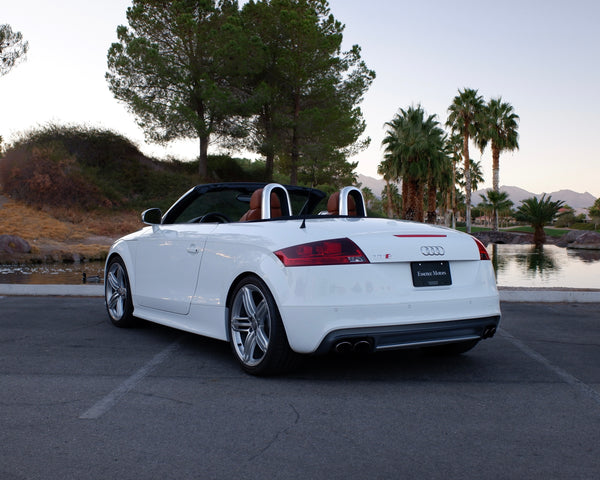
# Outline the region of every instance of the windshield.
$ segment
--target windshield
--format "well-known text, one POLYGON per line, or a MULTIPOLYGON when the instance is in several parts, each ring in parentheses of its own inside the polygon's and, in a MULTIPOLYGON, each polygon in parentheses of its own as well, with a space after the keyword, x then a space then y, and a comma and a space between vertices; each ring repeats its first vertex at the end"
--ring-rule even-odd
MULTIPOLYGON (((191 190, 176 202, 163 217, 163 224, 185 223, 197 221, 208 214, 218 214, 223 217, 229 222, 239 221, 249 208, 251 195, 255 190, 263 188, 265 184, 251 183, 234 183, 230 184, 220 184, 200 185, 191 190)), ((286 186, 290 199, 293 215, 309 215, 317 213, 326 207, 326 194, 318 190, 309 188, 293 186, 286 186)))

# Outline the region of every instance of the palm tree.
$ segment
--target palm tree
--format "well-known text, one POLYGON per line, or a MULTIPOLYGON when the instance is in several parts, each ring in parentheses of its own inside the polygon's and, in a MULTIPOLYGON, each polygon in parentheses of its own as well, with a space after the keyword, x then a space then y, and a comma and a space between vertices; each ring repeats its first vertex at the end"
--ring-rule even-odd
POLYGON ((446 143, 447 148, 451 153, 451 163, 452 171, 451 184, 448 189, 447 194, 447 200, 446 202, 450 209, 451 217, 447 223, 447 226, 451 225, 452 229, 456 229, 456 221, 457 203, 456 196, 457 172, 457 166, 461 163, 462 159, 461 155, 462 145, 463 144, 461 134, 453 133, 447 138, 446 143))
POLYGON ((444 146, 445 135, 434 115, 427 116, 421 105, 416 107, 412 106, 405 110, 401 108, 393 119, 385 124, 387 128, 385 137, 382 143, 385 148, 385 159, 380 166, 387 171, 391 177, 402 178, 403 218, 411 220, 423 221, 423 198, 425 184, 432 171, 437 171, 436 163, 444 146))
POLYGON ((493 190, 487 191, 487 195, 480 195, 483 201, 485 207, 489 208, 492 212, 493 216, 493 231, 498 231, 498 212, 507 210, 512 207, 513 203, 508 197, 508 192, 497 192, 493 190))
POLYGON ((564 203, 564 201, 551 201, 551 195, 546 199, 545 193, 540 200, 534 197, 523 200, 516 213, 517 220, 525 221, 531 224, 534 229, 534 242, 536 246, 544 245, 546 239, 546 235, 544 230, 544 226, 553 220, 564 203))
MULTIPOLYGON (((427 201, 427 212, 426 223, 435 223, 437 207, 437 190, 444 186, 445 180, 448 176, 450 160, 446 148, 446 135, 436 118, 436 115, 431 115, 422 123, 424 142, 423 147, 427 165, 426 182, 428 196, 427 201)), ((424 205, 421 199, 420 206, 424 205)))
MULTIPOLYGON (((481 162, 475 161, 473 159, 469 159, 469 166, 470 164, 469 171, 471 180, 470 185, 470 191, 472 192, 478 190, 479 186, 484 180, 482 171, 481 162)), ((464 165, 456 170, 456 183, 466 192, 467 189, 466 184, 465 176, 464 165)), ((463 199, 465 210, 465 220, 466 218, 466 195, 463 199)), ((469 208, 469 218, 470 220, 472 215, 471 208, 469 208)))
POLYGON ((388 213, 388 218, 400 218, 402 209, 402 199, 399 193, 397 184, 393 183, 388 183, 384 188, 382 192, 382 202, 386 203, 389 206, 390 210, 388 213))
MULTIPOLYGON (((399 152, 401 148, 398 132, 406 122, 397 114, 390 122, 386 122, 385 126, 387 127, 386 134, 382 142, 384 149, 384 160, 378 165, 378 173, 383 176, 386 183, 387 192, 391 192, 390 182, 398 182, 403 177, 404 159, 399 156, 399 152)), ((405 204, 408 197, 408 181, 403 178, 401 183, 403 204, 405 204)), ((393 217, 392 195, 388 195, 386 203, 389 217, 393 217)))
POLYGON ((373 192, 370 188, 365 186, 361 188, 361 191, 366 205, 365 205, 367 209, 372 208, 372 205, 375 199, 375 196, 373 192))
POLYGON ((454 188, 453 177, 453 165, 452 158, 448 150, 445 135, 441 139, 443 147, 433 154, 430 158, 427 186, 427 211, 426 222, 432 224, 436 222, 437 193, 439 189, 443 192, 448 192, 454 188))
MULTIPOLYGON (((382 176, 386 184, 387 191, 390 191, 390 181, 397 181, 399 177, 397 172, 393 169, 392 162, 390 157, 387 153, 384 159, 379 165, 378 164, 377 173, 382 176)), ((393 216, 393 207, 392 200, 391 196, 388 196, 385 203, 387 216, 391 219, 393 216)), ((403 195, 404 193, 404 181, 403 183, 403 195)), ((383 195, 382 198, 383 201, 383 195)))
POLYGON ((478 144, 482 152, 489 141, 491 143, 493 166, 493 190, 499 193, 499 162, 500 154, 505 151, 513 151, 519 148, 518 141, 518 125, 519 117, 514 111, 513 107, 508 102, 503 102, 501 97, 489 100, 484 110, 481 133, 478 139, 478 144))
POLYGON ((459 88, 459 94, 454 98, 453 102, 448 109, 449 115, 446 124, 451 128, 453 132, 460 133, 463 139, 462 154, 464 163, 465 181, 466 207, 466 229, 469 234, 471 231, 471 183, 469 151, 469 139, 478 135, 480 128, 480 118, 484 108, 483 96, 478 95, 478 90, 465 88, 461 93, 459 88))
MULTIPOLYGON (((470 184, 471 192, 478 190, 480 183, 483 183, 484 179, 482 169, 481 162, 470 159, 469 163, 470 167, 469 169, 471 180, 470 184)), ((456 170, 456 180, 459 186, 466 190, 466 184, 465 177, 464 166, 456 170)))

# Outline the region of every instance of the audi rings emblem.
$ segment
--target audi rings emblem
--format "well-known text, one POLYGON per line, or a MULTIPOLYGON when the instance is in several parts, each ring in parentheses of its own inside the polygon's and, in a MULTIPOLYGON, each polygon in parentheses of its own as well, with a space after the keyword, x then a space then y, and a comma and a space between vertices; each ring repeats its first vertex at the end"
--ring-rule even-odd
POLYGON ((421 253, 426 256, 442 256, 446 253, 445 252, 444 248, 440 246, 422 246, 420 249, 421 253))

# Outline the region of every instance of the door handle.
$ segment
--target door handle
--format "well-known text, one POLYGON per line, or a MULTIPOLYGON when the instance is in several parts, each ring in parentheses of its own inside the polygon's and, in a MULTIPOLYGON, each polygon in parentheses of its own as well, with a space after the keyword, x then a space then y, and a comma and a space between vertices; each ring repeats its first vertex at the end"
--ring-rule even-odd
POLYGON ((199 250, 195 244, 192 244, 186 249, 188 253, 193 254, 198 254, 199 252, 199 250))

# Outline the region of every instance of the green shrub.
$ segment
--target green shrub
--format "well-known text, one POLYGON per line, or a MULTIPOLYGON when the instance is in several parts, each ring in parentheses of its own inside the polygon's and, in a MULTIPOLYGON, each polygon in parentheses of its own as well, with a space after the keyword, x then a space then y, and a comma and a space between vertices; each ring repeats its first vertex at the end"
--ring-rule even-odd
POLYGON ((1 162, 0 171, 0 180, 3 185, 3 190, 14 198, 39 207, 51 206, 56 207, 78 207, 89 208, 99 206, 110 206, 110 202, 103 196, 98 187, 89 182, 74 158, 68 155, 60 144, 47 144, 42 146, 29 149, 20 148, 8 151, 1 162))
POLYGON ((573 229, 582 230, 592 231, 596 230, 595 225, 592 223, 574 223, 572 226, 573 229))
MULTIPOLYGON (((164 209, 171 205, 179 196, 199 182, 198 161, 184 162, 174 159, 160 161, 144 156, 130 140, 110 130, 79 126, 63 126, 49 125, 23 134, 9 148, 4 158, 0 160, 0 182, 3 186, 4 192, 24 202, 39 206, 81 207, 85 209, 95 208, 142 209, 150 206, 164 209)), ((209 156, 209 171, 215 181, 264 181, 264 162, 233 158, 223 155, 209 156)))

